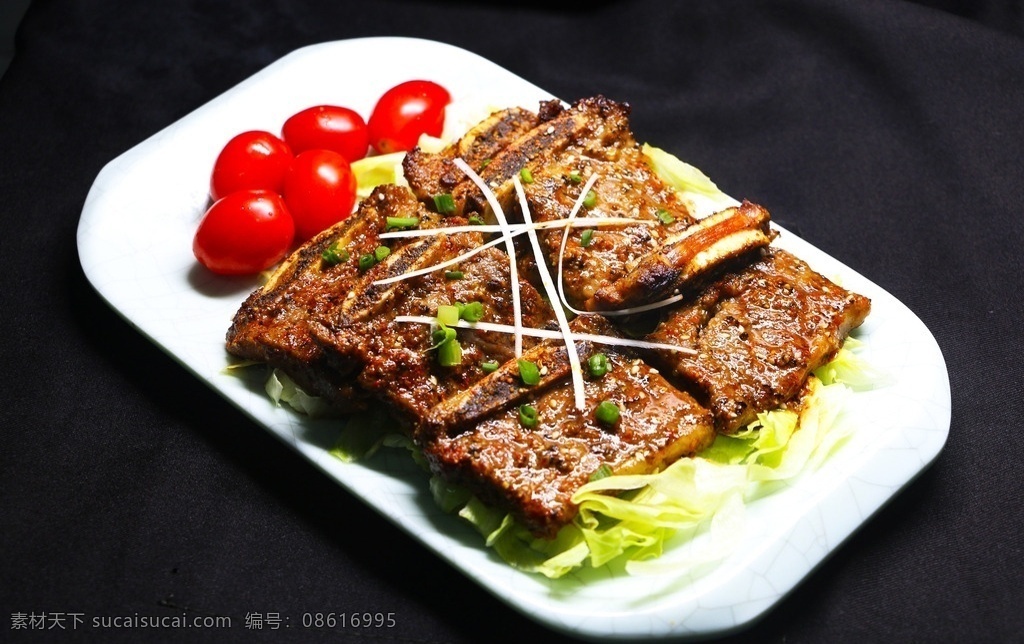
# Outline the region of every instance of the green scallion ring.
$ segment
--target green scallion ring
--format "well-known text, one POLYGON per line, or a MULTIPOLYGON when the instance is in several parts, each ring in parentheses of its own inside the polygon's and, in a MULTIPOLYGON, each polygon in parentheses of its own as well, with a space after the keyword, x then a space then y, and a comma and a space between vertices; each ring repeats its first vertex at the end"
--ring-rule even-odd
POLYGON ((455 212, 455 203, 452 195, 448 193, 445 193, 432 196, 435 208, 440 214, 448 215, 455 212))
POLYGON ((390 216, 386 218, 386 229, 403 229, 418 226, 420 219, 417 217, 402 217, 390 216))
POLYGON ((485 313, 483 304, 480 302, 469 302, 460 308, 459 312, 460 318, 468 322, 472 323, 480 321, 484 316, 485 313))
POLYGON ((597 199, 597 194, 593 190, 589 190, 586 195, 582 203, 583 206, 589 209, 593 207, 596 203, 597 199))
POLYGON ((500 367, 499 363, 495 360, 488 360, 480 363, 480 369, 486 373, 491 373, 495 371, 500 367))
POLYGON ((602 353, 594 353, 588 360, 588 370, 591 376, 597 378, 604 376, 608 371, 610 366, 607 356, 602 353))
POLYGON ((527 404, 519 406, 518 413, 520 422, 524 427, 531 428, 536 426, 538 422, 538 411, 534 406, 527 404))
POLYGON ((517 361, 521 379, 524 384, 531 386, 539 384, 540 380, 540 373, 536 364, 527 360, 520 359, 517 361))
POLYGON ((598 421, 607 425, 613 425, 620 419, 620 411, 618 407, 614 402, 606 400, 600 403, 595 410, 595 416, 598 421))

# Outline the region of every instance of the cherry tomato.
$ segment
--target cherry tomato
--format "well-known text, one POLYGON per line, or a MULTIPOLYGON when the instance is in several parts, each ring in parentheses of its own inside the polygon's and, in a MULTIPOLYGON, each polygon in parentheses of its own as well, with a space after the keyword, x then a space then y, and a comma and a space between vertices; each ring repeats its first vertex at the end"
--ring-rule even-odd
POLYGON ((262 189, 280 193, 283 183, 284 177, 293 158, 293 154, 289 146, 277 136, 265 131, 248 131, 237 135, 230 140, 221 151, 215 163, 211 179, 210 193, 213 200, 218 200, 237 190, 253 190, 262 189))
POLYGON ((308 108, 293 115, 284 123, 282 131, 283 138, 295 154, 312 149, 328 149, 339 153, 350 163, 365 157, 369 149, 369 135, 365 121, 358 113, 348 108, 328 105, 321 105, 308 108))
POLYGON ((430 81, 414 80, 399 84, 385 92, 374 108, 368 121, 370 144, 381 154, 411 150, 416 146, 419 138, 424 133, 436 137, 441 135, 444 123, 445 109, 451 100, 449 92, 439 85, 430 81))
POLYGON ((346 218, 351 214, 356 197, 356 178, 344 157, 330 150, 317 149, 304 151, 296 156, 285 178, 283 196, 295 222, 298 241, 305 241, 332 225, 346 218))
POLYGON ((282 198, 273 192, 262 190, 242 190, 233 192, 216 202, 208 209, 200 223, 193 240, 193 252, 198 261, 213 272, 225 275, 240 275, 257 273, 270 267, 285 257, 294 239, 295 229, 293 220, 282 198))

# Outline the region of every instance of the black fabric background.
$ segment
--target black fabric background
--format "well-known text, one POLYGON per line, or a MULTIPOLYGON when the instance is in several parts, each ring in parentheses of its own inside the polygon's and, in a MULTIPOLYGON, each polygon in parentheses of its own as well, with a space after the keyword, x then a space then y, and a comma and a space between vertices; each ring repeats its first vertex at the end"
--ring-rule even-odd
POLYGON ((247 611, 290 615, 294 627, 271 638, 284 641, 476 642, 501 636, 522 641, 552 634, 482 591, 229 406, 130 328, 92 291, 79 266, 74 235, 86 193, 103 164, 297 47, 370 34, 440 39, 475 52, 566 99, 600 93, 632 103, 635 132, 698 165, 730 193, 765 204, 777 220, 894 294, 924 320, 945 353, 954 408, 948 443, 938 459, 767 615, 734 639, 775 642, 1024 642, 1024 471, 1021 270, 1024 239, 1024 11, 1018 2, 685 2, 491 3, 313 0, 169 0, 153 4, 120 0, 34 0, 20 26, 14 60, 0 82, 0 348, 3 363, 0 452, 0 639, 13 642, 71 638, 107 641, 272 639, 242 626, 247 611), (178 614, 233 616, 231 631, 12 632, 13 613, 78 612, 87 615, 178 614), (294 628, 304 611, 394 611, 398 624, 390 630, 336 631, 294 628))

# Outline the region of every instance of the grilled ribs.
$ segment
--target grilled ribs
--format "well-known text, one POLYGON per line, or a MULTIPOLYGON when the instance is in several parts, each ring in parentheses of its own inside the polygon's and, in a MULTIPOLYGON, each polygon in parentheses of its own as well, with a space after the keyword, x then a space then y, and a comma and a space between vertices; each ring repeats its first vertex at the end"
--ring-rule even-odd
POLYGON ((714 413, 716 426, 722 433, 733 433, 756 418, 757 413, 773 409, 797 395, 812 370, 832 359, 851 330, 862 324, 870 309, 869 299, 838 286, 783 249, 772 249, 751 265, 720 277, 679 308, 672 310, 647 339, 697 350, 693 356, 675 352, 660 352, 657 360, 676 376, 691 384, 714 413))
MULTIPOLYGON (((402 165, 410 187, 379 186, 352 218, 309 241, 242 305, 228 333, 228 351, 280 367, 302 385, 347 410, 376 401, 384 404, 410 433, 436 475, 465 486, 483 500, 508 510, 538 537, 552 537, 576 515, 572 494, 603 466, 615 473, 651 472, 708 446, 717 432, 730 433, 797 396, 811 371, 830 358, 868 313, 871 302, 830 282, 791 254, 768 246, 774 237, 765 208, 746 202, 699 220, 649 166, 629 127, 629 106, 596 96, 570 105, 545 101, 536 114, 516 108, 495 113, 441 153, 409 152, 402 165), (523 221, 513 182, 522 182, 531 220, 566 221, 591 177, 597 177, 581 216, 632 220, 591 230, 557 228, 539 231, 544 262, 553 274, 560 261, 567 304, 591 312, 572 321, 573 330, 616 337, 620 331, 604 316, 673 295, 683 300, 655 314, 660 322, 646 339, 694 351, 634 351, 575 341, 581 359, 600 351, 612 366, 604 376, 584 378, 585 410, 576 409, 566 347, 557 341, 527 340, 525 357, 543 368, 539 384, 524 386, 508 335, 461 327, 457 332, 464 356, 460 366, 441 367, 436 359, 429 326, 397 321, 399 315, 435 316, 439 305, 475 301, 486 305, 485 321, 512 325, 513 319, 507 254, 491 247, 459 263, 460 280, 436 271, 385 284, 379 280, 438 264, 479 246, 486 237, 478 232, 442 232, 430 237, 381 242, 387 216, 418 216, 420 229, 464 225, 470 215, 492 217, 490 201, 454 162, 462 158, 483 180, 510 221, 523 221), (615 401, 622 412, 618 421, 608 425, 595 419, 593 409, 602 399, 615 401), (360 270, 353 259, 384 244, 391 253, 372 268, 360 270), (329 266, 320 256, 331 245, 349 252, 350 260, 329 266), (518 415, 523 404, 537 410, 536 426, 526 426, 518 415), (434 196, 451 194, 453 211, 438 213, 434 196), (499 362, 496 372, 484 371, 483 360, 499 362)), ((536 260, 530 251, 517 254, 524 327, 556 329, 552 307, 541 295, 536 260)))
MULTIPOLYGON (((565 345, 548 341, 525 353, 523 358, 543 367, 546 373, 537 385, 527 386, 521 382, 516 361, 510 361, 469 388, 450 397, 430 411, 414 436, 435 474, 474 491, 484 501, 508 511, 537 536, 551 538, 578 513, 570 499, 603 466, 615 474, 650 473, 684 456, 691 456, 712 443, 715 433, 710 413, 686 393, 674 388, 654 369, 630 351, 596 346, 592 342, 576 341, 576 349, 583 361, 596 352, 606 355, 610 369, 604 375, 585 379, 586 410, 576 410, 565 345), (612 401, 622 410, 619 420, 609 425, 596 419, 594 409, 602 401, 612 401), (536 426, 527 428, 519 417, 524 404, 537 411, 536 426)), ((602 318, 586 316, 574 320, 573 331, 615 336, 615 330, 602 318)))
POLYGON ((440 218, 422 206, 408 190, 391 185, 376 188, 372 195, 361 203, 357 213, 314 237, 292 254, 271 276, 267 282, 248 297, 237 312, 227 333, 226 345, 229 352, 242 358, 260 361, 283 370, 310 392, 326 397, 343 410, 361 409, 365 401, 363 394, 350 378, 354 365, 325 365, 320 347, 310 332, 310 322, 322 319, 347 297, 353 284, 360 284, 364 276, 358 265, 360 256, 373 253, 381 243, 377 236, 386 229, 387 216, 418 216, 421 227, 430 228, 442 223, 440 218), (324 261, 323 252, 332 246, 349 259, 334 264, 324 261))
MULTIPOLYGON (((768 212, 750 203, 717 214, 698 223, 674 191, 654 174, 629 127, 629 106, 600 96, 579 101, 566 109, 555 101, 542 105, 539 125, 510 142, 480 170, 480 178, 490 187, 500 208, 514 219, 523 220, 512 190, 515 177, 524 177, 526 199, 533 221, 567 220, 589 177, 597 175, 590 197, 584 201, 587 217, 637 220, 637 224, 590 230, 588 244, 581 243, 584 230, 570 230, 563 252, 563 231, 557 229, 540 233, 552 269, 561 260, 565 293, 571 307, 594 311, 621 309, 669 296, 691 280, 740 255, 769 244, 774 235, 770 230, 768 212)), ((453 192, 461 211, 489 215, 491 206, 474 182, 462 181, 453 192)), ((405 167, 421 183, 430 170, 449 161, 450 151, 436 155, 417 154, 407 159, 405 167)))
MULTIPOLYGON (((462 350, 462 364, 455 366, 440 366, 432 347, 431 330, 428 326, 394 320, 399 315, 436 317, 439 306, 480 301, 485 307, 482 321, 510 325, 514 323, 507 255, 491 247, 458 264, 460 279, 449 279, 444 271, 436 271, 379 287, 371 281, 350 293, 344 304, 335 308, 333 314, 313 326, 315 338, 329 365, 357 365, 355 380, 362 390, 385 402, 396 417, 410 426, 423 418, 432 407, 484 377, 483 361, 504 362, 514 357, 512 346, 505 335, 474 329, 458 329, 457 334, 462 350)), ((387 258, 400 261, 377 265, 368 271, 368 280, 379 280, 406 272, 401 256, 412 248, 416 249, 418 267, 430 266, 456 257, 480 244, 479 234, 461 233, 453 235, 443 234, 422 240, 419 245, 407 245, 387 258)), ((550 307, 528 282, 520 281, 523 326, 542 328, 554 318, 550 307)), ((526 347, 534 342, 526 339, 526 347)))

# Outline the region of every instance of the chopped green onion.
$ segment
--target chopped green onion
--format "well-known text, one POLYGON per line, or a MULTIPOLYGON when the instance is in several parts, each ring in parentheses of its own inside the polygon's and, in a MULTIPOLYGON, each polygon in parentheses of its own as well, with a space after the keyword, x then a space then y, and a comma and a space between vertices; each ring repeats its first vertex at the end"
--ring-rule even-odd
POLYGON ((487 158, 482 162, 479 169, 482 170, 488 166, 491 162, 492 160, 491 158, 487 158))
POLYGON ((575 184, 578 184, 582 182, 582 177, 578 171, 571 171, 568 177, 570 181, 575 184))
POLYGON ((386 225, 387 229, 404 229, 418 226, 419 222, 419 217, 396 217, 390 216, 386 218, 386 225))
POLYGON ((523 183, 528 184, 533 183, 533 177, 531 171, 527 168, 523 167, 520 171, 520 178, 523 183))
POLYGON ((606 355, 602 353, 596 353, 591 355, 588 361, 588 370, 591 376, 597 378, 606 374, 609 369, 609 362, 606 355))
POLYGON ((374 251, 374 257, 377 262, 383 261, 387 257, 390 255, 391 251, 389 247, 385 246, 378 246, 374 251))
POLYGON ((473 215, 468 218, 468 225, 484 225, 484 220, 480 217, 476 215, 473 215))
POLYGON ((580 245, 583 247, 588 247, 591 243, 594 231, 590 229, 587 229, 582 232, 580 240, 580 245))
POLYGON ((458 322, 460 315, 459 307, 452 305, 439 305, 437 311, 437 320, 442 324, 448 326, 455 326, 458 322))
POLYGON ((592 208, 596 203, 597 198, 597 194, 593 190, 589 190, 586 195, 583 201, 582 205, 588 209, 592 208))
POLYGON ((589 481, 596 481, 607 477, 613 475, 613 471, 607 463, 603 464, 589 476, 589 481))
POLYGON ((444 275, 446 279, 450 280, 454 280, 463 279, 464 275, 463 271, 454 270, 452 271, 445 271, 444 275))
POLYGON ((519 407, 518 411, 520 423, 525 427, 530 428, 536 426, 538 419, 538 411, 533 405, 525 404, 519 407))
POLYGON ((444 193, 433 196, 433 201, 436 209, 439 213, 447 215, 455 212, 455 203, 451 194, 447 193, 444 193))
POLYGON ((668 225, 674 222, 675 218, 665 209, 658 209, 656 215, 660 222, 664 225, 668 225))
MULTIPOLYGON (((438 363, 444 367, 449 367, 461 364, 462 360, 462 349, 460 344, 457 339, 451 338, 442 343, 438 348, 438 363)), ((449 331, 455 332, 450 328, 449 331)))
POLYGON ((339 242, 335 241, 327 248, 323 252, 321 256, 324 263, 331 265, 335 265, 348 260, 350 256, 348 250, 339 248, 339 242))
POLYGON ((620 413, 618 406, 613 402, 607 400, 600 403, 595 410, 595 416, 598 421, 607 425, 611 425, 619 421, 620 413))
POLYGON ((459 306, 459 316, 468 322, 472 323, 480 321, 484 316, 484 307, 482 303, 478 302, 472 302, 459 306))
POLYGON ((440 323, 440 326, 432 332, 431 337, 433 344, 432 348, 439 348, 447 342, 455 340, 457 335, 455 330, 447 327, 444 323, 440 323))
POLYGON ((537 385, 540 381, 540 373, 536 364, 527 360, 520 359, 517 361, 522 382, 527 385, 537 385))
POLYGON ((499 363, 495 360, 488 360, 480 363, 480 368, 486 373, 491 373, 495 371, 500 367, 499 363))
POLYGON ((360 271, 365 271, 367 270, 376 264, 376 260, 373 254, 366 254, 361 256, 358 261, 358 266, 360 271))

